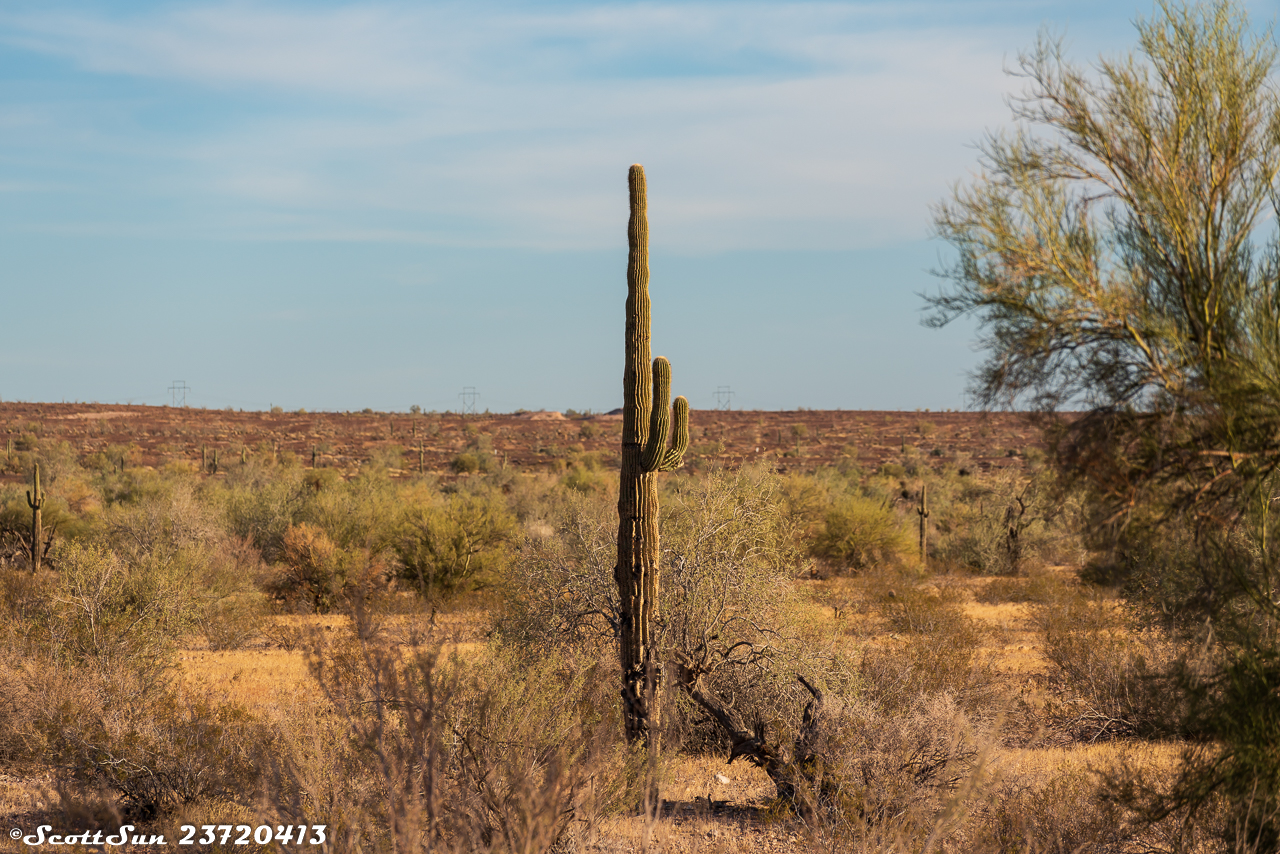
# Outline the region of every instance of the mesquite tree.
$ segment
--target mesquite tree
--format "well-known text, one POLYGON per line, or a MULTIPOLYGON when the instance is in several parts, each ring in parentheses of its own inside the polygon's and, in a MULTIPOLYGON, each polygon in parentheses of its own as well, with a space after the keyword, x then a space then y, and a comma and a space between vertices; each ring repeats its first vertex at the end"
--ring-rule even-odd
POLYGON ((671 365, 661 356, 650 362, 650 308, 645 175, 638 163, 629 170, 630 209, 626 315, 623 422, 619 500, 618 555, 614 573, 620 597, 620 657, 626 734, 629 741, 643 741, 656 750, 658 736, 661 663, 655 637, 660 585, 657 472, 679 468, 689 440, 687 400, 681 396, 670 406, 671 365))

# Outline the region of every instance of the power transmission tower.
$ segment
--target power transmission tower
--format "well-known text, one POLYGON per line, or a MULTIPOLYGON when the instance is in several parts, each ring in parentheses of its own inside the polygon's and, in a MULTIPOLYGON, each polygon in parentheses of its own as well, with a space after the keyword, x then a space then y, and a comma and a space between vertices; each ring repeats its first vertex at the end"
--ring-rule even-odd
POLYGON ((476 415, 476 402, 480 396, 472 386, 468 386, 463 389, 459 396, 462 401, 462 408, 461 412, 464 417, 468 415, 476 415))
POLYGON ((175 380, 168 390, 171 392, 173 405, 178 406, 180 405, 184 407, 187 405, 186 398, 187 393, 190 389, 183 380, 175 380), (179 405, 179 395, 182 399, 179 405))
POLYGON ((733 393, 730 386, 719 386, 715 394, 717 402, 717 410, 727 411, 731 408, 731 404, 733 393))

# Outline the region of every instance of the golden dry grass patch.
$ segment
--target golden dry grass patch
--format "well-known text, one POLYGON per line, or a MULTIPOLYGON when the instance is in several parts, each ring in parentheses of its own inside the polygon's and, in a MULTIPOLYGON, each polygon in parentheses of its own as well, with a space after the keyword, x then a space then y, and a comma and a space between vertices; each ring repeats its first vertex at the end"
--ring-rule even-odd
POLYGON ((1031 615, 1030 606, 1024 603, 1006 603, 990 604, 969 601, 961 604, 961 609, 966 615, 987 625, 1010 631, 1019 631, 1032 632, 1034 628, 1031 615))
POLYGON ((1027 676, 1044 673, 1048 666, 1048 662, 1039 647, 1032 643, 1012 641, 978 648, 978 655, 989 656, 996 671, 1002 674, 1027 676))
POLYGON ((178 656, 179 673, 185 684, 221 695, 225 699, 260 708, 276 705, 283 701, 316 694, 319 689, 309 671, 306 655, 302 652, 273 649, 221 651, 186 650, 178 656))
POLYGON ((993 767, 1004 779, 1015 779, 1027 785, 1042 785, 1054 779, 1074 772, 1101 773, 1115 772, 1125 763, 1156 773, 1174 773, 1185 745, 1171 742, 1109 742, 1096 744, 1078 744, 1058 747, 1002 749, 993 759, 993 767))

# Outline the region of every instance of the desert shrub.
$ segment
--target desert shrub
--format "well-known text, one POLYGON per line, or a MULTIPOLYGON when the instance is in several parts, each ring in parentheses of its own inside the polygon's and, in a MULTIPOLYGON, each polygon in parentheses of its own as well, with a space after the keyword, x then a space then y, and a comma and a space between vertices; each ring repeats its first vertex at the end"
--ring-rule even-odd
POLYGON ((214 544, 224 536, 215 514, 199 497, 189 481, 183 478, 152 482, 144 489, 133 494, 128 502, 117 502, 105 511, 100 522, 104 542, 119 554, 133 560, 152 555, 169 555, 186 548, 198 548, 214 544))
POLYGON ((945 837, 959 828, 963 812, 946 810, 953 791, 974 772, 984 735, 976 731, 950 697, 936 694, 909 710, 890 712, 866 700, 847 699, 818 721, 818 737, 810 743, 816 774, 799 792, 800 816, 811 845, 825 851, 894 850, 892 840, 945 837))
MULTIPOLYGON (((701 689, 731 707, 764 720, 797 720, 810 697, 795 680, 796 672, 839 686, 847 676, 828 653, 826 640, 808 636, 790 620, 789 606, 797 600, 792 581, 804 557, 794 537, 794 521, 783 494, 784 480, 763 468, 743 467, 735 471, 717 469, 704 477, 677 480, 664 503, 662 523, 663 583, 661 644, 686 672, 696 675, 701 689)), ((730 743, 722 727, 699 710, 686 693, 670 693, 671 710, 665 717, 668 738, 693 750, 725 749, 730 743)))
POLYGON ((590 492, 594 491, 605 492, 615 487, 616 475, 605 470, 600 455, 595 453, 579 453, 574 456, 561 480, 561 484, 570 489, 581 492, 590 492))
POLYGON ((1243 524, 1224 529, 1206 530, 1193 519, 1178 518, 1155 525, 1151 519, 1139 519, 1122 530, 1098 533, 1091 541, 1100 550, 1083 575, 1088 580, 1118 587, 1127 600, 1139 610, 1144 623, 1164 627, 1184 636, 1194 636, 1210 622, 1217 641, 1229 647, 1277 648, 1277 603, 1280 599, 1280 573, 1276 573, 1275 560, 1264 547, 1267 538, 1262 519, 1257 520, 1255 529, 1243 524))
POLYGON ((357 477, 345 482, 338 478, 319 482, 298 512, 298 520, 316 525, 338 546, 344 549, 366 549, 375 554, 390 550, 397 538, 405 513, 405 507, 423 499, 415 495, 403 496, 382 468, 365 468, 357 477))
POLYGON ((478 579, 494 576, 507 564, 509 544, 516 532, 515 520, 507 510, 500 495, 459 493, 443 496, 437 503, 416 508, 408 514, 394 548, 399 563, 398 576, 424 596, 455 593, 478 579))
POLYGON ((460 474, 481 473, 494 473, 502 467, 494 451, 491 435, 479 433, 470 425, 464 428, 464 434, 468 436, 468 441, 463 451, 454 457, 450 465, 453 471, 460 474))
POLYGON ((36 621, 36 634, 55 659, 78 663, 105 672, 127 660, 134 667, 153 674, 162 671, 181 636, 193 627, 199 611, 190 594, 191 565, 184 560, 147 557, 129 562, 102 546, 67 541, 54 546, 58 580, 36 621))
POLYGON ((978 809, 969 850, 981 852, 1032 851, 1047 854, 1073 854, 1077 852, 1124 850, 1126 845, 1135 842, 1135 827, 1128 819, 1127 811, 1104 794, 1095 775, 1081 770, 1059 773, 1040 786, 1010 781, 994 787, 987 803, 978 809))
POLYGON ((870 498, 854 495, 839 497, 828 511, 812 545, 812 553, 816 556, 855 569, 861 569, 876 563, 900 561, 911 552, 911 540, 900 519, 887 505, 870 498))
POLYGON ((799 474, 786 476, 780 480, 778 492, 786 515, 786 523, 791 531, 796 547, 807 550, 822 529, 826 515, 832 504, 833 496, 847 492, 851 484, 828 470, 815 474, 799 474))
POLYGON ((479 472, 482 464, 480 456, 472 452, 464 452, 455 456, 450 465, 451 469, 456 473, 461 474, 469 474, 479 472))
POLYGON ((38 463, 41 468, 42 486, 55 486, 65 477, 78 475, 80 471, 78 455, 74 447, 65 440, 25 437, 14 444, 19 450, 10 463, 12 468, 30 478, 34 465, 38 463))
POLYGON ((185 590, 189 620, 181 627, 201 630, 215 647, 240 646, 254 635, 254 618, 265 604, 258 585, 267 579, 258 551, 248 541, 224 533, 214 510, 203 501, 186 478, 153 483, 145 492, 136 494, 130 502, 113 504, 100 516, 96 539, 107 546, 135 571, 162 572, 172 575, 185 590))
POLYGON ((962 567, 978 573, 1000 575, 1017 574, 1011 557, 1008 528, 1004 523, 1004 511, 985 513, 975 509, 956 517, 938 526, 943 535, 931 549, 931 556, 945 564, 962 567))
POLYGON ((398 470, 404 468, 404 460, 405 448, 397 443, 388 442, 377 445, 372 449, 368 462, 368 467, 383 472, 392 469, 398 470))
POLYGON ((1106 777, 1106 794, 1135 813, 1149 828, 1174 823, 1185 832, 1176 836, 1172 850, 1216 850, 1238 852, 1271 852, 1280 850, 1280 708, 1274 700, 1280 687, 1280 661, 1269 651, 1218 651, 1219 660, 1182 662, 1175 672, 1174 685, 1179 692, 1181 721, 1196 738, 1185 745, 1177 772, 1166 779, 1154 778, 1132 763, 1106 777), (1199 830, 1188 838, 1187 830, 1199 830))
POLYGON ((998 698, 1001 687, 990 658, 980 655, 976 643, 977 634, 967 623, 955 623, 961 630, 954 636, 912 633, 899 643, 866 650, 859 660, 857 674, 863 692, 886 710, 907 711, 927 697, 948 694, 971 715, 991 715, 991 703, 998 698))
POLYGON ((229 469, 225 480, 216 483, 208 492, 211 502, 220 509, 227 529, 235 535, 249 539, 270 563, 278 559, 285 534, 292 525, 299 521, 308 497, 304 471, 298 467, 284 468, 262 461, 260 454, 250 457, 248 464, 229 469))
POLYGON ((1028 476, 1015 472, 1001 471, 979 478, 965 478, 934 516, 935 528, 939 535, 931 544, 931 556, 944 563, 985 574, 1002 575, 1020 575, 1051 562, 1079 562, 1083 547, 1080 540, 1081 520, 1081 496, 1063 493, 1051 471, 1040 469, 1028 476))
POLYGON ((1278 528, 1271 503, 1277 484, 1271 475, 1246 497, 1238 522, 1227 527, 1186 514, 1159 514, 1151 508, 1136 508, 1128 525, 1119 529, 1096 524, 1092 544, 1101 548, 1097 560, 1087 568, 1087 578, 1119 585, 1140 616, 1134 627, 1143 639, 1156 635, 1151 626, 1169 631, 1175 640, 1165 645, 1188 652, 1180 656, 1162 655, 1151 665, 1148 650, 1139 646, 1140 664, 1158 676, 1164 700, 1152 714, 1160 728, 1196 737, 1171 785, 1163 786, 1134 772, 1116 794, 1152 822, 1172 815, 1209 828, 1223 850, 1253 851, 1280 850, 1280 728, 1275 697, 1280 688, 1280 607, 1280 578, 1269 543, 1278 528))
POLYGON ((322 529, 304 522, 290 528, 284 537, 278 574, 266 584, 268 591, 289 608, 321 613, 328 613, 353 594, 367 596, 384 586, 387 566, 366 550, 357 548, 345 549, 336 545, 322 529))
POLYGON ((554 508, 551 520, 521 541, 517 558, 503 580, 502 610, 496 624, 497 634, 512 646, 535 650, 561 650, 585 647, 600 652, 614 645, 619 617, 617 590, 611 573, 616 562, 617 515, 614 500, 603 493, 573 494, 554 508))
POLYGON ((338 850, 478 850, 498 852, 542 852, 590 834, 602 816, 618 809, 637 764, 622 743, 619 710, 591 667, 570 674, 552 660, 530 668, 499 654, 479 664, 447 659, 428 648, 405 658, 384 646, 359 641, 359 629, 355 636, 312 660, 317 678, 333 708, 332 722, 320 745, 310 745, 295 733, 285 734, 291 748, 273 766, 267 811, 272 821, 303 823, 320 807, 330 819, 330 836, 338 850))
POLYGON ((1127 735, 1148 737, 1179 732, 1185 710, 1179 693, 1171 690, 1170 671, 1178 657, 1175 644, 1152 633, 1142 633, 1116 602, 1095 598, 1081 592, 1038 606, 1034 617, 1043 640, 1045 657, 1050 661, 1059 690, 1067 702, 1057 711, 1058 723, 1077 736, 1091 740, 1127 735))
MULTIPOLYGON (((0 493, 0 561, 14 567, 31 567, 29 554, 32 520, 32 511, 27 502, 25 488, 10 487, 0 493)), ((70 508, 65 496, 52 490, 45 489, 46 499, 41 511, 42 530, 40 547, 42 551, 58 540, 82 535, 90 526, 70 508)))
POLYGON ((39 725, 46 730, 50 751, 57 762, 73 769, 74 779, 90 790, 104 786, 121 799, 124 816, 145 820, 164 815, 183 805, 228 801, 247 805, 255 801, 262 752, 270 742, 270 732, 245 710, 232 704, 212 704, 207 697, 169 687, 141 686, 119 671, 108 681, 95 675, 81 691, 63 693, 74 701, 40 716, 39 725))
POLYGON ((269 612, 265 598, 261 593, 255 591, 236 594, 213 602, 197 619, 197 627, 204 634, 209 650, 232 650, 244 648, 260 637, 263 621, 269 612))
MULTIPOLYGON (((6 632, 22 635, 37 628, 39 619, 48 613, 48 604, 53 596, 60 577, 45 565, 39 573, 32 573, 29 568, 0 566, 0 619, 6 632)), ((6 634, 0 634, 0 640, 6 639, 6 634)), ((15 639, 8 637, 10 643, 15 639)))
MULTIPOLYGON (((760 468, 745 467, 736 471, 718 470, 706 476, 674 478, 662 499, 661 536, 663 569, 661 645, 701 669, 707 687, 745 708, 756 709, 766 718, 797 717, 808 696, 796 688, 794 668, 825 674, 828 664, 820 644, 808 643, 790 626, 785 609, 795 596, 791 583, 802 555, 796 544, 778 476, 760 468)), ((545 531, 526 537, 508 575, 498 631, 505 641, 538 656, 553 648, 572 655, 613 653, 620 617, 613 568, 616 561, 617 515, 612 496, 599 493, 570 497, 562 503, 545 531)), ((668 741, 694 749, 718 749, 727 743, 720 729, 683 696, 670 691, 668 712, 663 715, 668 741)))
POLYGON ((40 762, 47 759, 46 734, 38 725, 36 712, 56 698, 30 684, 31 660, 14 649, 13 638, 2 638, 6 642, 0 649, 0 767, 36 770, 40 762))
POLYGON ((943 692, 951 695, 972 718, 987 717, 1002 688, 990 653, 982 651, 991 631, 964 612, 964 589, 954 585, 934 583, 917 568, 879 567, 843 582, 839 605, 858 614, 854 630, 867 638, 857 659, 858 689, 885 709, 907 709, 925 697, 943 692))

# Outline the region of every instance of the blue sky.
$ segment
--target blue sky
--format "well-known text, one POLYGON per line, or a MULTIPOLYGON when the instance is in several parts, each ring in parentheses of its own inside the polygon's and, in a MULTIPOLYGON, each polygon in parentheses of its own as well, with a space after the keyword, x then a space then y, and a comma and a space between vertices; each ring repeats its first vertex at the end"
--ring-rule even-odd
POLYGON ((0 341, 0 399, 165 403, 175 378, 190 385, 189 404, 219 408, 456 409, 463 386, 476 387, 481 409, 609 409, 621 403, 627 166, 643 162, 649 179, 654 351, 673 360, 674 389, 698 408, 714 406, 716 388, 729 385, 739 408, 945 409, 965 407, 965 376, 977 363, 973 325, 923 329, 919 294, 941 284, 929 274, 947 249, 930 238, 930 207, 976 168, 975 139, 1009 122, 1005 98, 1021 85, 1003 73, 1045 24, 1064 33, 1079 60, 1125 51, 1134 43, 1133 19, 1152 6, 1133 2, 417 2, 11 2, 0 5, 0 257, 6 333, 0 341))

